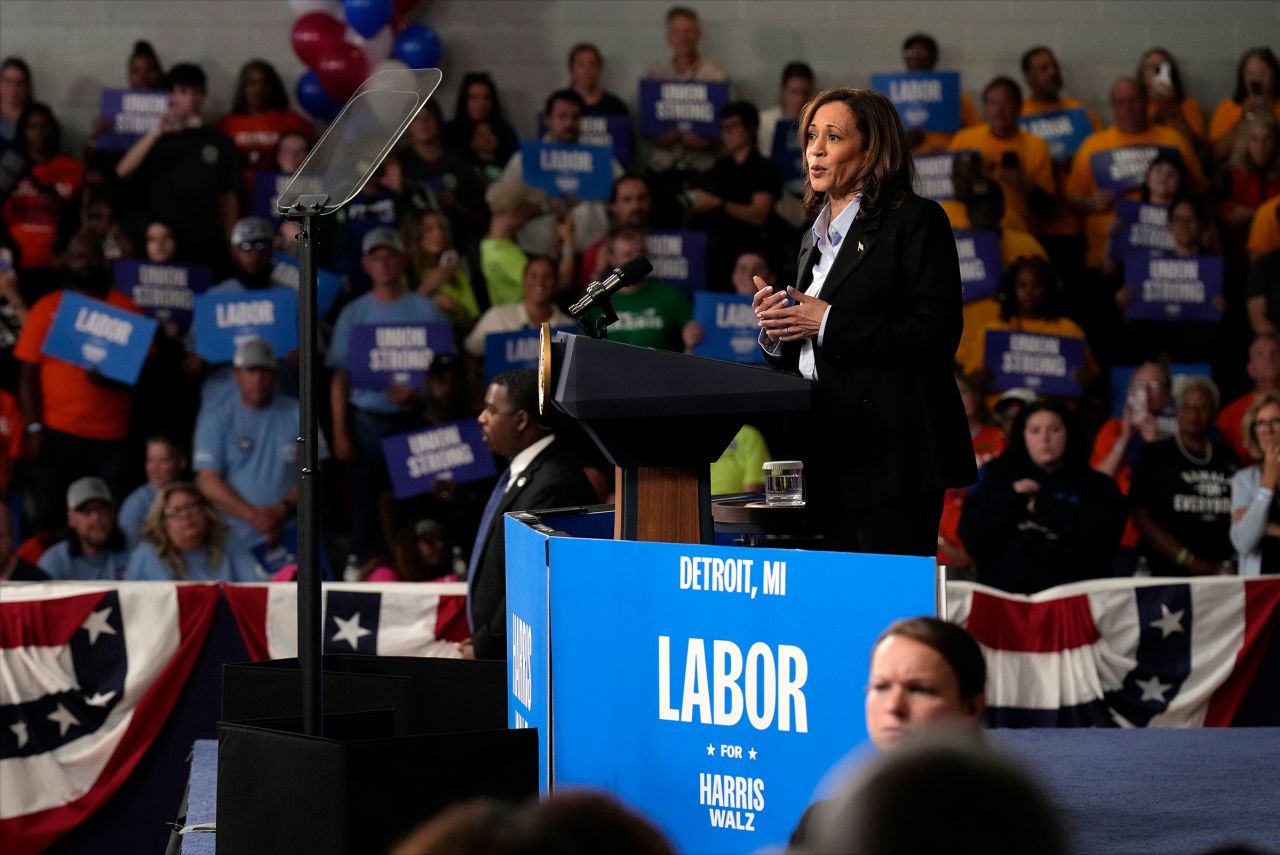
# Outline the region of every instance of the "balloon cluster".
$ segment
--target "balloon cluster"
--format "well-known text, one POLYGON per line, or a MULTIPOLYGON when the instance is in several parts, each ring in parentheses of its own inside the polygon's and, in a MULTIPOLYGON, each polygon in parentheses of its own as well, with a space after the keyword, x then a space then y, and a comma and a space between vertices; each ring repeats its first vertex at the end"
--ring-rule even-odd
POLYGON ((298 81, 296 95, 301 107, 317 118, 328 122, 370 74, 389 69, 426 68, 438 66, 442 48, 438 34, 431 26, 407 23, 406 17, 419 0, 287 0, 298 16, 292 28, 291 39, 294 52, 309 69, 298 81))

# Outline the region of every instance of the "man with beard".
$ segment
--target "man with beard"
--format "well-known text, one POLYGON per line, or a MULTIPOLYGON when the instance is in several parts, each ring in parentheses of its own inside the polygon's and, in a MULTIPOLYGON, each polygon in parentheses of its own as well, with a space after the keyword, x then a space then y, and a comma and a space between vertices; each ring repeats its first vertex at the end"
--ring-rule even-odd
POLYGON ((19 400, 26 427, 25 455, 31 462, 31 485, 35 506, 36 530, 55 528, 65 519, 63 503, 68 485, 75 479, 93 474, 105 480, 114 496, 127 493, 128 449, 126 442, 133 388, 40 352, 65 292, 70 291, 137 314, 135 303, 109 286, 100 242, 80 232, 71 239, 64 253, 64 287, 38 300, 32 308, 13 352, 20 363, 19 400))
POLYGON ((105 482, 97 477, 84 477, 73 482, 67 491, 66 504, 67 537, 47 550, 40 558, 38 566, 53 580, 68 580, 115 581, 122 578, 128 563, 128 553, 124 537, 118 526, 116 505, 105 482))

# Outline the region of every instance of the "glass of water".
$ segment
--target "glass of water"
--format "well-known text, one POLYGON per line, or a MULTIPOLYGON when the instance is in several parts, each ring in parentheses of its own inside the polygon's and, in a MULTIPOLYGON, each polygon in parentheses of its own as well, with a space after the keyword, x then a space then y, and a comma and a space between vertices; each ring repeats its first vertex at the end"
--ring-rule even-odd
POLYGON ((804 505, 803 462, 796 460, 784 460, 782 461, 767 461, 763 466, 766 504, 772 506, 797 506, 804 505))

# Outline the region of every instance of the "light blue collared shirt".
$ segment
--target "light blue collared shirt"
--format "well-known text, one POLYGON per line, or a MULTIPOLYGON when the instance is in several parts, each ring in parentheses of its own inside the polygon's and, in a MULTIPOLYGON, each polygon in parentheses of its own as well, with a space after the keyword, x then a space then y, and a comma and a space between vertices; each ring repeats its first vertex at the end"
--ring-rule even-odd
MULTIPOLYGON (((860 208, 861 194, 857 195, 833 221, 831 217, 831 205, 829 200, 819 214, 812 227, 812 240, 814 248, 819 254, 812 271, 812 279, 805 292, 807 296, 818 297, 837 256, 842 242, 852 225, 860 208)), ((799 363, 800 374, 805 378, 816 381, 817 373, 814 349, 815 339, 810 337, 802 342, 799 363)), ((762 329, 759 338, 760 345, 769 355, 777 356, 781 347, 781 341, 771 342, 762 329)), ((822 344, 830 309, 829 305, 824 314, 816 340, 818 345, 822 344)))

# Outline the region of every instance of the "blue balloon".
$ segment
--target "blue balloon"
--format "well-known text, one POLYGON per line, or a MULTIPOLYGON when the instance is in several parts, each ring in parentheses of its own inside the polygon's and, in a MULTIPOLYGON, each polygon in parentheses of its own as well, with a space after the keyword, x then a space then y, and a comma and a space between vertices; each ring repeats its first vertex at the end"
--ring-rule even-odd
POLYGON ((299 104, 310 114, 317 119, 327 122, 331 121, 338 113, 340 105, 331 98, 323 88, 315 71, 309 70, 299 78, 296 89, 296 96, 299 104))
POLYGON ((397 38, 393 52, 394 57, 406 63, 410 68, 419 69, 437 67, 441 56, 442 48, 438 34, 432 27, 424 25, 412 25, 405 28, 397 38))
POLYGON ((343 0, 345 16, 349 25, 365 38, 371 38, 388 23, 394 10, 394 0, 343 0))

